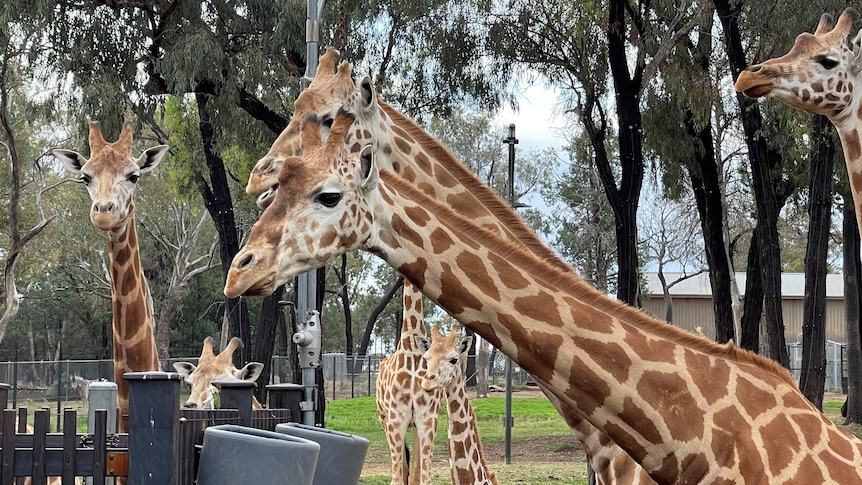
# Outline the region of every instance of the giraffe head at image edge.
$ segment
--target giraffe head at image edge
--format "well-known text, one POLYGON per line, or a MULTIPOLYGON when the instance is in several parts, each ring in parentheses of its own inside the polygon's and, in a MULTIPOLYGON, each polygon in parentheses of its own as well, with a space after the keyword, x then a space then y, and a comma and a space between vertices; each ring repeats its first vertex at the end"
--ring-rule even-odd
POLYGON ((814 114, 822 114, 839 124, 852 116, 848 108, 854 107, 854 92, 862 66, 862 30, 850 41, 849 34, 858 15, 854 9, 846 8, 836 22, 833 16, 827 13, 822 15, 813 34, 806 32, 798 35, 792 47, 785 55, 752 65, 740 73, 734 85, 735 89, 748 98, 773 97, 795 108, 814 114))

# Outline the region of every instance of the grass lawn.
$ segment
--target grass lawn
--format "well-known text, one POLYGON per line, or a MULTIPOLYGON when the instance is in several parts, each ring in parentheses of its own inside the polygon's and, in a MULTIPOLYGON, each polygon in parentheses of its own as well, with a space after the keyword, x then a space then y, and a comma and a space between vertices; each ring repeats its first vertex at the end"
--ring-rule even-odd
MULTIPOLYGON (((518 397, 513 399, 514 425, 512 429, 511 464, 504 464, 504 397, 490 397, 471 401, 477 416, 477 424, 490 468, 497 473, 500 483, 541 484, 586 484, 586 459, 568 427, 547 399, 542 397, 518 397)), ((389 472, 390 460, 386 438, 378 419, 373 396, 327 402, 326 415, 327 428, 365 437, 370 443, 361 484, 389 484, 391 479, 389 472)), ((433 484, 451 484, 447 460, 446 437, 447 418, 444 409, 440 421, 434 454, 433 484)))

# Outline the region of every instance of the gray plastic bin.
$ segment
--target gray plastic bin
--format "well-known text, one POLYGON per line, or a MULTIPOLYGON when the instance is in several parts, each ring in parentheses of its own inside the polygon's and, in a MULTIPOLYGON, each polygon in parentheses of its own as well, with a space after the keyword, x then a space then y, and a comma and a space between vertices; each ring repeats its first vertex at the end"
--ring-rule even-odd
POLYGON ((358 484, 369 445, 369 441, 362 437, 331 430, 291 422, 276 425, 276 432, 307 439, 320 444, 320 451, 314 476, 313 485, 353 485, 358 484))
POLYGON ((200 460, 197 485, 235 485, 239 484, 270 485, 312 485, 320 447, 319 443, 296 436, 234 425, 209 426, 205 431, 200 460))

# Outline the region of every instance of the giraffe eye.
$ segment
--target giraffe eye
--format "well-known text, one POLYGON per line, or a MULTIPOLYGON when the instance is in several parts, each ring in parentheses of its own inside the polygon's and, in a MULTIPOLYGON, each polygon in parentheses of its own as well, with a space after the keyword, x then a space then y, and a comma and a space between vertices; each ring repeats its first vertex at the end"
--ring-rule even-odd
POLYGON ((326 116, 322 121, 322 125, 330 129, 333 124, 334 118, 330 116, 326 116))
POLYGON ((319 203, 329 208, 335 207, 341 199, 341 194, 336 192, 329 193, 322 193, 316 196, 314 200, 319 203))
POLYGON ((458 361, 458 358, 452 358, 448 361, 453 365, 456 365, 458 361))
POLYGON ((81 174, 79 178, 80 181, 86 185, 90 185, 89 184, 91 180, 91 177, 87 175, 83 174, 81 174))
POLYGON ((140 177, 138 174, 134 173, 135 174, 130 174, 127 179, 130 182, 134 184, 137 183, 140 177))
POLYGON ((818 59, 817 62, 826 69, 830 70, 836 67, 839 63, 838 61, 831 59, 827 57, 825 57, 818 59))

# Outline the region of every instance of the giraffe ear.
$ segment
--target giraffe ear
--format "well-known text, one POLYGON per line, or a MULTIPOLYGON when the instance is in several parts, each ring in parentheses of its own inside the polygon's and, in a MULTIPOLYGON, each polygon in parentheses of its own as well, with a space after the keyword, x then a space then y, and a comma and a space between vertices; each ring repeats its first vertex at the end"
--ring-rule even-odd
POLYGON ((430 348, 430 344, 427 338, 418 335, 414 335, 413 338, 415 347, 423 354, 430 348))
POLYGON ((76 151, 65 149, 53 149, 51 151, 52 155, 62 161, 69 172, 76 174, 80 174, 82 168, 88 161, 85 157, 76 151))
POLYGON ((237 370, 234 374, 235 377, 241 380, 252 381, 256 381, 263 371, 264 365, 258 362, 250 362, 241 369, 237 370))
POLYGON ((176 362, 172 364, 174 368, 185 380, 193 373, 197 366, 189 362, 176 362))
POLYGON ((144 151, 137 160, 136 163, 142 173, 149 172, 157 166, 169 149, 168 145, 157 145, 159 146, 152 147, 144 151))
POLYGON ((472 344, 473 338, 472 336, 466 336, 461 340, 459 348, 459 352, 462 358, 466 358, 472 344))
POLYGON ((361 181, 362 179, 361 187, 364 191, 368 192, 376 188, 379 178, 379 172, 374 161, 372 145, 367 145, 360 151, 360 155, 361 181))
POLYGON ((850 42, 850 49, 853 54, 852 61, 850 69, 853 75, 858 74, 862 69, 862 28, 850 42))
POLYGON ((366 76, 361 80, 359 89, 360 95, 361 108, 364 113, 378 109, 376 93, 370 77, 366 76))

